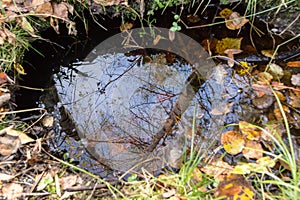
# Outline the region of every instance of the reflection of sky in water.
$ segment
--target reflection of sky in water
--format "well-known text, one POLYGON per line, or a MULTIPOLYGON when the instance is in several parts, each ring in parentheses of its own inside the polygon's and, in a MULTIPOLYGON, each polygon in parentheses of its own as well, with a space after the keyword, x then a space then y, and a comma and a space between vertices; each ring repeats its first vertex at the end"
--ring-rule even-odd
POLYGON ((137 159, 132 155, 130 155, 130 151, 139 151, 144 144, 151 142, 153 138, 161 126, 169 116, 169 114, 177 99, 187 78, 191 72, 190 66, 185 64, 175 62, 172 66, 154 63, 139 64, 142 62, 137 62, 138 56, 127 57, 122 54, 99 56, 90 63, 77 66, 73 73, 72 79, 61 79, 61 85, 57 85, 59 92, 67 95, 62 95, 62 102, 71 113, 78 127, 78 131, 85 144, 93 151, 106 159, 114 159, 119 161, 126 158, 137 159))

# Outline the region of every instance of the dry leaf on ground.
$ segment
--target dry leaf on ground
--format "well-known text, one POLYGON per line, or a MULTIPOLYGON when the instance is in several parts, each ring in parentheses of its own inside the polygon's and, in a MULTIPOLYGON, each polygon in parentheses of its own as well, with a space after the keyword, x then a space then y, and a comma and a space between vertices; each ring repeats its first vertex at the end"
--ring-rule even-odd
POLYGON ((246 140, 245 147, 242 152, 244 157, 248 159, 258 159, 262 157, 263 157, 263 149, 260 143, 256 141, 248 140, 246 140))
POLYGON ((0 136, 0 155, 7 156, 8 156, 16 152, 18 152, 17 151, 21 144, 20 139, 16 136, 12 136, 7 134, 0 136))
POLYGON ((22 195, 23 191, 23 187, 19 184, 15 183, 10 183, 2 187, 2 195, 3 195, 5 199, 10 200, 15 200, 19 199, 22 195))
POLYGON ((35 140, 31 138, 27 135, 21 131, 14 130, 13 128, 8 128, 6 131, 6 132, 8 135, 18 137, 20 140, 21 144, 24 144, 35 141, 35 140))
POLYGON ((283 77, 284 73, 283 69, 278 65, 274 63, 272 63, 268 65, 268 72, 276 79, 281 79, 283 77))
POLYGON ((228 131, 223 133, 222 132, 221 138, 221 142, 226 152, 230 154, 235 155, 241 152, 242 152, 243 149, 245 144, 245 141, 242 134, 238 132, 234 131, 228 131))
POLYGON ((295 75, 292 75, 291 79, 291 83, 296 86, 300 86, 300 73, 299 73, 295 75))
POLYGON ((216 178, 220 175, 229 174, 233 167, 227 163, 219 159, 213 161, 201 168, 201 171, 210 176, 212 176, 216 178))

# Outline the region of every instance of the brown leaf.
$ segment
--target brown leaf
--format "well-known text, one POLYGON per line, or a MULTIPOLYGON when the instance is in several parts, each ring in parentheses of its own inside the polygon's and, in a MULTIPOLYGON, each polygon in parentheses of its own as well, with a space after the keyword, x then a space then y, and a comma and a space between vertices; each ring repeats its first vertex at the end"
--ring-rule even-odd
POLYGON ((42 120, 42 122, 43 126, 48 127, 52 127, 54 122, 54 117, 52 116, 45 116, 42 120))
POLYGON ((131 29, 133 27, 133 23, 127 22, 123 23, 125 24, 122 23, 120 27, 120 31, 123 32, 124 32, 131 29))
POLYGON ((6 134, 0 137, 0 154, 4 156, 8 156, 17 152, 18 148, 19 148, 21 143, 19 138, 15 136, 11 136, 11 135, 6 134))
POLYGON ((6 133, 11 136, 15 136, 19 137, 21 144, 24 144, 35 141, 36 140, 34 140, 27 135, 21 131, 18 131, 11 128, 10 128, 6 130, 6 133))
POLYGON ((292 75, 291 80, 292 84, 296 86, 300 86, 300 73, 299 73, 295 75, 292 75))
POLYGON ((289 103, 292 107, 296 108, 300 108, 300 92, 298 91, 290 91, 289 93, 290 99, 289 103))
POLYGON ((213 176, 215 178, 222 174, 229 174, 233 167, 227 163, 219 159, 215 159, 210 163, 201 168, 201 171, 210 176, 213 176))
POLYGON ((64 19, 68 19, 68 9, 69 11, 67 4, 63 2, 58 4, 57 3, 53 3, 52 5, 53 9, 53 15, 57 16, 64 19))
POLYGON ((216 189, 215 197, 227 196, 225 197, 228 197, 224 199, 228 199, 226 200, 233 199, 250 200, 254 199, 254 194, 253 189, 251 185, 244 177, 244 176, 236 174, 228 174, 223 181, 221 181, 216 189))
POLYGON ((245 158, 250 159, 258 159, 263 157, 263 152, 262 152, 263 150, 261 144, 259 142, 250 140, 246 140, 245 147, 242 152, 245 158))
POLYGON ((7 82, 10 83, 14 83, 14 81, 10 78, 9 78, 5 72, 0 72, 0 85, 1 85, 7 82))
POLYGON ((128 0, 94 0, 94 2, 103 6, 107 6, 120 5, 126 5, 127 7, 128 3, 128 0))
POLYGON ((19 184, 15 183, 10 183, 8 184, 3 187, 2 188, 2 193, 5 199, 10 200, 15 200, 19 199, 22 195, 23 191, 23 187, 19 184))
POLYGON ((245 18, 240 16, 240 14, 236 12, 232 12, 228 17, 228 18, 225 19, 226 27, 231 30, 235 30, 239 29, 246 24, 249 20, 245 18))
POLYGON ((241 152, 244 147, 245 141, 243 137, 239 132, 233 131, 228 131, 223 133, 222 132, 221 138, 221 142, 226 152, 230 154, 235 155, 241 152))
POLYGON ((160 40, 161 38, 160 34, 159 36, 158 34, 155 39, 153 41, 153 45, 156 46, 160 40))
MULTIPOLYGON (((36 8, 34 12, 37 14, 43 14, 52 15, 53 13, 53 9, 51 3, 49 1, 39 0, 34 0, 31 2, 31 6, 33 7, 37 7, 36 8)), ((48 16, 41 16, 45 18, 48 16)))
POLYGON ((75 185, 77 181, 78 177, 77 175, 71 175, 69 176, 60 178, 60 184, 63 190, 67 190, 66 189, 71 187, 75 185))

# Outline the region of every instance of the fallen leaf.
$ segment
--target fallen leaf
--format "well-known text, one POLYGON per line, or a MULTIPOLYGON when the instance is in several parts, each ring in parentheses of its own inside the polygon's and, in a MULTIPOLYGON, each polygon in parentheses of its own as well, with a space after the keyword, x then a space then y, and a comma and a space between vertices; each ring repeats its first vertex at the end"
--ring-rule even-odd
POLYGON ((239 29, 245 25, 249 20, 244 17, 241 17, 239 13, 237 12, 233 12, 226 18, 225 19, 225 24, 227 28, 231 30, 235 30, 239 29))
POLYGON ((21 144, 25 144, 30 142, 34 142, 35 140, 31 138, 26 134, 21 131, 14 130, 13 128, 10 128, 6 130, 6 132, 8 135, 18 137, 20 140, 21 144))
POLYGON ((214 159, 213 161, 201 168, 201 171, 208 175, 213 177, 216 178, 220 175, 229 174, 233 168, 232 166, 225 162, 219 159, 214 159))
POLYGON ((230 9, 226 8, 222 10, 219 14, 222 18, 227 18, 234 12, 230 9))
POLYGON ((14 178, 15 176, 2 173, 0 173, 0 181, 8 181, 14 178))
POLYGON ((63 190, 67 190, 66 189, 71 187, 75 185, 77 181, 78 177, 77 175, 71 175, 69 176, 60 178, 59 183, 60 181, 60 184, 63 190))
POLYGON ((14 81, 10 78, 9 78, 5 72, 0 72, 0 85, 1 85, 7 82, 10 83, 14 83, 14 81))
POLYGON ((267 122, 269 123, 265 125, 265 127, 262 132, 261 137, 264 141, 272 141, 272 136, 276 138, 276 139, 280 139, 282 135, 283 131, 284 133, 285 127, 281 124, 283 123, 273 122, 267 122))
POLYGON ((217 42, 215 50, 217 54, 224 55, 225 50, 230 49, 240 49, 241 43, 241 42, 243 38, 222 38, 224 39, 220 40, 217 42))
POLYGON ((245 139, 244 141, 243 135, 238 132, 234 131, 229 131, 222 133, 221 138, 221 142, 226 152, 230 154, 235 155, 241 152, 242 152, 243 149, 245 144, 245 139))
POLYGON ((197 15, 193 15, 189 14, 188 16, 187 14, 187 20, 192 23, 196 23, 200 21, 200 17, 197 15))
POLYGON ((246 140, 245 146, 242 152, 243 156, 247 159, 258 159, 262 157, 263 157, 263 149, 260 143, 256 141, 248 140, 246 140))
POLYGON ((11 94, 9 93, 5 93, 1 95, 0 98, 0 107, 1 107, 7 103, 11 98, 11 94))
POLYGON ((54 123, 54 117, 52 116, 45 116, 42 120, 42 125, 49 128, 50 127, 52 127, 54 123))
POLYGON ((15 183, 10 183, 2 187, 2 195, 3 195, 5 199, 10 200, 15 200, 19 199, 22 195, 23 191, 23 187, 19 184, 15 183))
POLYGON ((300 86, 300 73, 299 73, 295 75, 292 75, 291 79, 291 83, 296 86, 300 86))
POLYGON ((266 72, 261 72, 256 76, 258 76, 258 80, 263 83, 265 84, 269 84, 273 78, 273 77, 270 73, 266 72))
POLYGON ((216 189, 215 197, 227 196, 225 197, 228 197, 224 199, 228 200, 231 199, 250 200, 254 199, 254 194, 253 189, 251 185, 242 175, 234 174, 228 174, 223 181, 221 181, 216 189))
POLYGON ((0 137, 0 154, 4 156, 8 156, 16 152, 20 146, 20 140, 17 136, 13 136, 6 134, 0 137))
POLYGON ((49 173, 43 174, 45 175, 41 174, 40 174, 36 176, 36 180, 39 180, 41 175, 43 175, 43 177, 42 177, 37 186, 36 190, 39 191, 40 191, 46 188, 47 186, 48 185, 52 183, 54 183, 54 179, 52 175, 50 174, 52 173, 47 172, 49 173))
POLYGON ((284 73, 282 68, 278 65, 274 63, 269 64, 268 67, 267 65, 268 71, 274 78, 279 80, 280 79, 283 77, 284 73))
MULTIPOLYGON (((46 2, 43 0, 33 0, 31 3, 31 7, 35 7, 37 8, 33 11, 37 14, 41 14, 52 15, 53 13, 53 9, 51 3, 52 2, 46 1, 46 2)), ((40 16, 44 18, 49 17, 47 16, 40 16)))
POLYGON ((294 108, 300 108, 300 92, 298 91, 289 91, 289 95, 290 99, 289 100, 289 104, 294 108))
POLYGON ((244 135, 248 138, 246 139, 252 140, 256 140, 256 141, 260 139, 261 134, 261 130, 256 126, 247 122, 243 121, 239 121, 239 128, 243 135, 244 135))
POLYGON ((128 4, 128 0, 104 0, 106 1, 100 0, 94 0, 94 2, 103 6, 108 6, 119 5, 123 5, 127 6, 128 4))
POLYGON ((266 94, 260 97, 257 97, 253 99, 252 100, 253 106, 254 104, 257 108, 261 109, 264 109, 269 108, 272 104, 273 106, 274 100, 274 96, 268 95, 266 94))
POLYGON ((161 38, 160 34, 159 36, 158 34, 153 41, 153 44, 154 46, 157 45, 161 38))
POLYGON ((120 27, 120 31, 123 32, 124 32, 131 29, 133 27, 133 23, 127 22, 123 23, 125 24, 122 23, 120 27))
POLYGON ((270 158, 272 157, 267 156, 260 158, 255 162, 258 164, 258 165, 267 167, 272 168, 275 166, 277 158, 272 158, 274 159, 270 158))
POLYGON ((59 3, 54 3, 53 1, 52 5, 53 11, 53 15, 57 16, 64 19, 68 19, 68 13, 69 9, 68 8, 67 3, 63 2, 58 4, 59 3))
POLYGON ((15 70, 20 74, 22 75, 26 75, 25 71, 22 65, 18 63, 14 63, 14 65, 13 65, 15 70))
POLYGON ((300 67, 300 61, 289 61, 291 62, 287 62, 286 65, 289 67, 300 67))
POLYGON ((226 54, 227 54, 229 59, 228 60, 228 65, 229 67, 233 67, 234 65, 234 55, 237 54, 241 53, 243 51, 239 49, 227 49, 223 52, 226 54))
POLYGON ((262 55, 263 55, 270 58, 274 59, 277 54, 278 53, 274 54, 276 52, 273 50, 261 50, 262 55))

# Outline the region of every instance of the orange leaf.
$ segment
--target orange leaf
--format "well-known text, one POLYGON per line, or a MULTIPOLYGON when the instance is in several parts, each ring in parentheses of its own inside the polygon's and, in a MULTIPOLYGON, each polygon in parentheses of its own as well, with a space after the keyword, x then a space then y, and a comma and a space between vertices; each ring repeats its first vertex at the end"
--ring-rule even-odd
POLYGON ((233 131, 226 131, 228 132, 224 132, 221 137, 221 142, 226 152, 230 154, 235 155, 241 152, 244 147, 245 143, 245 141, 243 137, 239 132, 233 131))
POLYGON ((250 140, 247 140, 245 144, 245 147, 242 152, 245 158, 250 159, 258 159, 262 157, 263 157, 263 153, 262 152, 263 150, 261 144, 259 142, 250 140))
POLYGON ((285 64, 288 66, 289 67, 300 67, 300 61, 291 61, 285 64))

